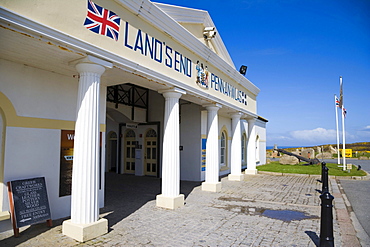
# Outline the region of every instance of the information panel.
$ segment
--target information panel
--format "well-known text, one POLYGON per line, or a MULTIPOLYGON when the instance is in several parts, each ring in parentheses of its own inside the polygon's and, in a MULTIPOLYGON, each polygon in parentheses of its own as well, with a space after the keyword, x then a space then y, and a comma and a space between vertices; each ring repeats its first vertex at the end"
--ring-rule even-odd
POLYGON ((17 228, 24 226, 33 224, 51 219, 50 209, 48 199, 45 181, 45 177, 38 177, 29 179, 12 181, 10 182, 13 201, 14 207, 14 219, 17 228))

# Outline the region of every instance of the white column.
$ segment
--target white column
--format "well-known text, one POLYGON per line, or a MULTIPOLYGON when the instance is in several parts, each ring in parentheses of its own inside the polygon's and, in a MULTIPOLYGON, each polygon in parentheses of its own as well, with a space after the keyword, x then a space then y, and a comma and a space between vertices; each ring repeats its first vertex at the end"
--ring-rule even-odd
POLYGON ((231 151, 231 174, 229 174, 228 179, 234 181, 242 181, 244 177, 244 176, 241 172, 241 130, 240 123, 241 113, 236 113, 232 115, 232 130, 231 151))
POLYGON ((184 195, 180 194, 180 152, 179 147, 180 143, 179 118, 179 98, 187 92, 176 88, 170 90, 159 92, 162 93, 165 99, 164 124, 163 150, 162 161, 162 194, 156 196, 156 205, 163 208, 174 209, 184 205, 184 195))
POLYGON ((202 183, 202 191, 208 191, 217 192, 221 191, 221 182, 219 182, 219 156, 218 133, 218 111, 221 107, 219 104, 214 105, 206 106, 207 112, 207 125, 208 129, 206 147, 206 165, 205 182, 202 183))
POLYGON ((71 237, 79 241, 83 242, 101 235, 107 233, 108 227, 108 221, 105 219, 99 219, 98 189, 99 181, 99 138, 100 126, 99 122, 100 96, 100 78, 106 69, 100 64, 89 63, 85 60, 77 64, 76 68, 79 73, 79 83, 77 107, 77 117, 75 127, 74 150, 72 177, 71 214, 71 219, 63 222, 63 234, 71 237))
POLYGON ((247 119, 248 125, 248 134, 247 153, 247 169, 245 170, 245 174, 251 175, 255 175, 257 174, 256 163, 256 140, 255 125, 256 119, 252 118, 253 119, 247 119))

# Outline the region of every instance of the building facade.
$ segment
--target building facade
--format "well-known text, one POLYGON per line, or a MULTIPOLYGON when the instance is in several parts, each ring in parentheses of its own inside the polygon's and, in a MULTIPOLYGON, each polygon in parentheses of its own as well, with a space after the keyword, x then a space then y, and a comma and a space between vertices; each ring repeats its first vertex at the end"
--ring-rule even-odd
POLYGON ((71 216, 71 220, 63 222, 63 233, 82 241, 86 241, 85 232, 80 236, 74 236, 77 228, 89 224, 104 233, 107 222, 99 218, 99 208, 104 206, 104 176, 105 172, 161 177, 162 181, 162 193, 156 197, 157 206, 173 209, 184 205, 184 196, 179 193, 180 180, 203 181, 201 189, 217 193, 221 188, 220 176, 228 175, 229 180, 240 181, 245 174, 256 174, 256 166, 266 162, 266 120, 257 114, 257 96, 260 90, 236 69, 209 14, 205 11, 144 1, 121 0, 10 1, 0 0, 0 44, 0 123, 1 131, 0 166, 0 205, 2 214, 1 229, 10 228, 9 207, 6 182, 35 177, 45 177, 48 193, 52 219, 71 216))

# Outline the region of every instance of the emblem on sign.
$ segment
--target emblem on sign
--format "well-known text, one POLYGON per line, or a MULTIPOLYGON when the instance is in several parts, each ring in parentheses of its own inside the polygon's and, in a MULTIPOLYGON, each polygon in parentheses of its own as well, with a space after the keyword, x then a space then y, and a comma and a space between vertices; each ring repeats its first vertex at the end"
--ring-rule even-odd
POLYGON ((203 88, 208 89, 208 87, 209 73, 206 65, 204 68, 203 64, 198 61, 197 62, 196 67, 197 73, 197 77, 196 82, 199 86, 203 88))

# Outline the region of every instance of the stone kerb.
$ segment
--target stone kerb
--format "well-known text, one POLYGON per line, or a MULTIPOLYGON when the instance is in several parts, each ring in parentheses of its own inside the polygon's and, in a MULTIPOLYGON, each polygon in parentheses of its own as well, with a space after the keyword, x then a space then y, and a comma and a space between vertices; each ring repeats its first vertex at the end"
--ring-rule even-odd
MULTIPOLYGON (((304 174, 288 173, 276 172, 262 171, 258 171, 258 174, 270 175, 279 176, 295 176, 310 177, 321 178, 321 175, 315 174, 304 174)), ((367 172, 367 176, 329 176, 329 179, 340 179, 357 180, 370 180, 370 174, 368 173, 367 172)))

